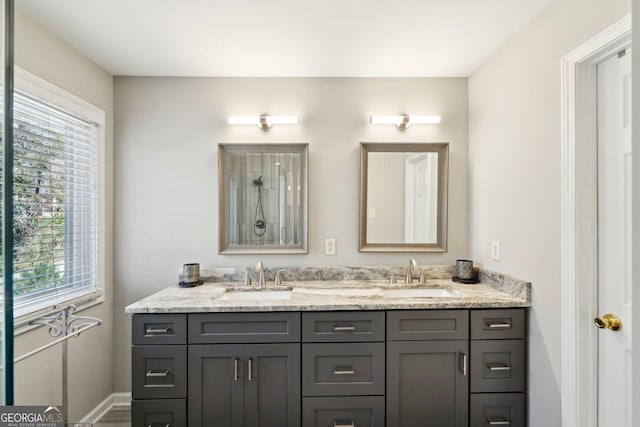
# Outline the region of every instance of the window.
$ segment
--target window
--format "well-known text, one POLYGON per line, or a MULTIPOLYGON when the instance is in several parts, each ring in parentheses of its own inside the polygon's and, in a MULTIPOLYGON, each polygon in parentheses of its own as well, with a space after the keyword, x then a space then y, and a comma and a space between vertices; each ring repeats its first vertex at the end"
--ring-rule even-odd
POLYGON ((104 130, 104 113, 83 101, 25 72, 17 72, 14 102, 14 306, 16 317, 72 301, 91 301, 102 297, 102 275, 103 237, 101 216, 102 202, 102 145, 104 130))

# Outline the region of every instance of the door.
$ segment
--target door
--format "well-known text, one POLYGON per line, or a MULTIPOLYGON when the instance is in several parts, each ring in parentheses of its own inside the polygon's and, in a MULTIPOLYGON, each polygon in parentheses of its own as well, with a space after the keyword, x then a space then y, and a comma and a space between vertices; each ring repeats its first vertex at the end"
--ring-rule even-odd
POLYGON ((468 352, 468 341, 464 340, 454 341, 405 341, 387 342, 387 425, 398 427, 466 427, 468 423, 468 396, 469 386, 465 356, 468 352))
POLYGON ((188 418, 190 427, 244 427, 244 381, 245 371, 242 360, 244 346, 240 344, 221 344, 219 345, 190 345, 188 349, 188 418))
POLYGON ((247 427, 269 427, 273 426, 286 427, 299 427, 301 422, 300 344, 247 344, 245 348, 245 357, 247 368, 247 372, 245 380, 245 415, 247 427))
POLYGON ((598 311, 597 326, 602 328, 598 333, 598 426, 603 427, 631 427, 631 224, 631 49, 627 49, 597 65, 598 133, 598 311), (622 327, 615 332, 614 319, 605 318, 604 314, 612 314, 621 320, 622 327))
POLYGON ((405 166, 405 243, 433 243, 437 242, 438 184, 438 153, 423 153, 406 159, 405 166))

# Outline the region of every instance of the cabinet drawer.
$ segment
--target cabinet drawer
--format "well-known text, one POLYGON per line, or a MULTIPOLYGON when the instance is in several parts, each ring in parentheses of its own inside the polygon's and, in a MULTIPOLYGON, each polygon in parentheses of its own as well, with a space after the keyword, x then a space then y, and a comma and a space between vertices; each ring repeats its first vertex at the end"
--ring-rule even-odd
POLYGON ((132 427, 187 427, 186 410, 186 399, 159 399, 157 400, 132 400, 131 407, 132 427))
POLYGON ((404 310, 400 311, 392 311, 387 313, 387 341, 434 340, 457 340, 468 339, 469 333, 469 312, 465 310, 404 310))
POLYGON ((210 343, 260 343, 283 342, 300 342, 300 313, 292 312, 290 313, 222 313, 190 314, 188 319, 189 343, 203 344, 210 343))
POLYGON ((134 314, 132 320, 132 343, 135 345, 177 344, 187 344, 187 314, 134 314))
POLYGON ((470 427, 488 427, 497 426, 520 427, 525 427, 525 416, 524 393, 492 393, 490 394, 472 394, 470 398, 470 427))
POLYGON ((303 344, 303 358, 302 381, 304 396, 332 396, 355 395, 383 395, 385 388, 385 343, 329 343, 325 344, 303 344))
POLYGON ((525 338, 525 319, 526 309, 501 309, 499 310, 471 310, 471 339, 514 339, 525 338))
POLYGON ((132 350, 132 398, 137 399, 170 398, 187 398, 187 350, 185 345, 176 345, 174 346, 134 346, 132 350))
POLYGON ((303 427, 384 427, 385 419, 385 411, 384 413, 385 400, 383 396, 349 396, 345 397, 308 397, 303 399, 303 427))
POLYGON ((385 316, 384 312, 370 312, 355 311, 351 312, 304 313, 302 313, 302 338, 304 342, 360 342, 365 341, 369 342, 380 341, 384 341, 385 337, 385 316))
POLYGON ((525 379, 525 365, 524 340, 480 340, 471 342, 471 361, 470 366, 471 392, 519 392, 524 391, 525 379))

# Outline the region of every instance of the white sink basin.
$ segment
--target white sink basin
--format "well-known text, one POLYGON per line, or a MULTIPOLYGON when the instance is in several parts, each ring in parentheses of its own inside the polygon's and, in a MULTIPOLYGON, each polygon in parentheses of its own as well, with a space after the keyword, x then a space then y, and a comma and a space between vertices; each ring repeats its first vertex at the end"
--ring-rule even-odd
POLYGON ((292 294, 292 290, 266 290, 264 291, 257 290, 253 291, 228 291, 218 298, 218 300, 235 301, 245 301, 249 300, 258 301, 286 300, 291 299, 292 294))
POLYGON ((456 297, 456 294, 444 288, 411 288, 407 289, 382 289, 383 296, 387 298, 439 298, 456 297))
POLYGON ((438 286, 433 287, 407 288, 397 287, 399 288, 381 288, 377 287, 365 288, 298 288, 294 287, 293 292, 300 294, 304 294, 320 296, 348 298, 442 298, 456 297, 457 294, 445 288, 438 286))

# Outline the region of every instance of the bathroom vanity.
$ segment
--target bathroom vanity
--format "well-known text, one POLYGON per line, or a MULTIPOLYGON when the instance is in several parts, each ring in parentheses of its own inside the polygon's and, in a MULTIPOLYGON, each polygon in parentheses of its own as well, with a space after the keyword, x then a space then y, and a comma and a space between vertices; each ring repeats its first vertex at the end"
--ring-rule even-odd
POLYGON ((485 285, 461 285, 445 280, 433 280, 426 286, 383 285, 359 282, 310 282, 290 283, 285 287, 256 290, 237 288, 237 284, 207 284, 194 289, 168 288, 126 308, 132 315, 132 425, 184 427, 234 426, 377 427, 450 426, 454 427, 503 425, 525 427, 526 395, 527 301, 485 285), (446 289, 451 296, 414 297, 426 289, 446 289), (384 292, 388 288, 410 290, 409 294, 384 292))

